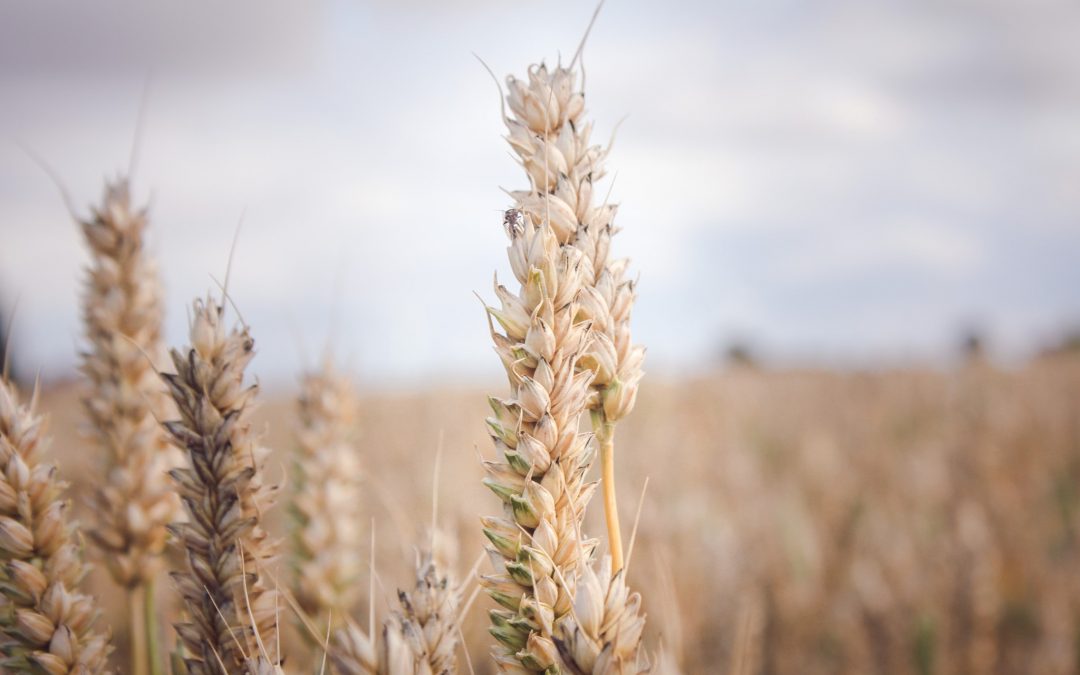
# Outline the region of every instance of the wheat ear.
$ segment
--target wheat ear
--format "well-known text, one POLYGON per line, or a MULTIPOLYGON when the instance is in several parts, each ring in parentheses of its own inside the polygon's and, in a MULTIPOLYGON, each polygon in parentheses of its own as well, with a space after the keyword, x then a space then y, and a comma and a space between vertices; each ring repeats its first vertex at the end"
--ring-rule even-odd
POLYGON ((616 206, 607 202, 594 203, 593 185, 605 175, 604 161, 609 150, 590 142, 592 123, 584 120, 584 93, 577 88, 575 71, 559 66, 551 70, 542 64, 530 67, 526 82, 509 77, 507 102, 512 113, 504 119, 509 130, 508 141, 521 160, 531 182, 532 190, 511 192, 519 208, 533 223, 550 222, 561 241, 571 243, 582 252, 582 289, 577 302, 577 320, 590 322, 592 334, 580 364, 594 373, 589 404, 594 432, 599 443, 605 511, 614 572, 622 568, 623 556, 614 484, 614 435, 616 422, 630 412, 635 403, 645 350, 631 342, 630 315, 635 296, 634 282, 625 279, 628 261, 610 259, 611 238, 617 231, 613 224, 616 206))
POLYGON ((263 461, 267 452, 253 436, 249 417, 257 386, 244 384, 244 369, 254 355, 254 342, 246 328, 225 330, 222 306, 210 300, 194 302, 189 348, 170 351, 176 373, 162 373, 181 418, 164 424, 176 445, 187 453, 187 465, 171 471, 189 520, 169 527, 187 552, 188 567, 172 575, 187 606, 190 622, 176 624, 176 630, 189 654, 185 659, 190 675, 242 673, 247 659, 265 653, 267 646, 276 645, 277 617, 277 592, 258 571, 274 558, 275 546, 260 523, 264 511, 271 506, 276 488, 263 484, 263 461))
POLYGON ((383 624, 381 644, 376 645, 366 632, 352 621, 336 632, 329 653, 335 671, 341 675, 446 675, 457 672, 456 655, 460 633, 458 611, 461 597, 460 588, 446 573, 429 551, 418 554, 416 569, 416 582, 412 591, 398 591, 399 606, 383 624))
POLYGON ((490 594, 504 609, 492 611, 492 633, 500 643, 494 655, 500 669, 542 672, 556 664, 557 655, 552 638, 554 622, 570 610, 575 578, 580 564, 591 556, 596 541, 582 541, 581 528, 586 506, 596 486, 585 479, 595 453, 590 436, 579 433, 580 418, 584 413, 592 373, 576 367, 588 339, 587 326, 576 321, 576 302, 582 279, 582 252, 560 240, 558 231, 547 220, 535 221, 512 209, 505 217, 511 267, 519 285, 516 294, 495 282, 502 308, 487 308, 503 332, 492 330, 495 347, 505 367, 511 385, 508 398, 488 398, 494 414, 487 422, 499 456, 486 464, 485 484, 504 501, 503 515, 481 520, 490 544, 495 573, 482 579, 490 594))
POLYGON ((12 385, 0 379, 0 581, 0 671, 57 674, 105 673, 109 648, 107 638, 93 629, 98 614, 94 600, 78 590, 88 568, 82 560, 77 526, 69 521, 69 502, 62 498, 67 485, 58 478, 55 467, 38 463, 38 453, 45 441, 43 422, 31 405, 21 405, 12 385))
POLYGON ((344 619, 356 604, 363 562, 361 555, 361 472, 354 440, 358 406, 357 396, 351 380, 337 371, 328 359, 319 370, 305 374, 302 378, 298 406, 299 425, 297 430, 294 470, 296 488, 292 498, 291 511, 296 520, 293 535, 293 556, 295 567, 294 594, 301 607, 308 615, 322 619, 344 619))
POLYGON ((120 179, 107 184, 101 206, 80 224, 91 255, 81 302, 87 347, 81 355, 81 369, 91 385, 83 400, 91 434, 102 459, 103 475, 94 494, 95 526, 88 531, 113 579, 129 592, 133 674, 145 673, 149 664, 156 673, 159 655, 146 653, 147 634, 155 646, 157 627, 153 585, 162 565, 167 525, 179 517, 180 503, 167 478, 167 471, 179 463, 179 454, 168 442, 158 422, 166 413, 167 398, 157 377, 155 363, 162 361, 162 293, 157 266, 146 250, 147 211, 132 209, 128 180, 120 179))
POLYGON ((457 650, 460 633, 458 612, 461 602, 460 587, 437 562, 432 552, 424 552, 417 555, 416 582, 411 592, 398 591, 400 607, 391 618, 392 623, 405 639, 420 666, 420 672, 429 672, 437 674, 457 672, 457 650))
POLYGON ((179 513, 179 501, 168 480, 167 471, 177 464, 178 454, 169 444, 157 420, 165 410, 165 399, 151 358, 160 361, 164 351, 161 341, 162 295, 157 267, 145 250, 146 210, 132 210, 127 180, 119 180, 106 186, 103 204, 81 226, 91 253, 83 297, 83 314, 88 348, 82 355, 82 370, 92 386, 83 400, 93 435, 104 459, 104 479, 95 496, 97 522, 89 537, 101 548, 107 568, 117 583, 131 589, 154 580, 166 542, 166 527, 179 513))

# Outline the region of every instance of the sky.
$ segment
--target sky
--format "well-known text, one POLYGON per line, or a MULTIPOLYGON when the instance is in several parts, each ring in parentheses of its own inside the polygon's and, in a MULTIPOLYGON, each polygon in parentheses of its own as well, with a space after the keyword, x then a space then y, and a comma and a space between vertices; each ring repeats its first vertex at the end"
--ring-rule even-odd
MULTIPOLYGON (((572 56, 593 11, 586 3, 263 1, 161 3, 41 1, 0 4, 0 302, 7 312, 18 297, 13 346, 20 368, 59 377, 74 371, 80 341, 78 290, 88 256, 57 190, 30 152, 52 166, 83 216, 100 197, 105 179, 128 169, 144 90, 146 102, 134 171, 135 199, 151 206, 152 244, 167 288, 169 343, 184 342, 187 306, 223 278, 233 237, 242 218, 229 291, 255 335, 260 355, 254 366, 265 380, 289 381, 330 343, 370 383, 414 383, 495 377, 499 372, 478 295, 490 300, 493 272, 509 279, 500 212, 510 204, 503 191, 528 184, 503 140, 497 89, 476 55, 500 75, 523 75, 529 63, 572 56)), ((585 48, 587 106, 597 139, 615 138, 608 164, 611 198, 620 204, 616 255, 629 257, 640 282, 633 327, 653 373, 686 373, 712 366, 731 342, 744 342, 772 361, 856 366, 947 360, 971 327, 985 333, 993 355, 1017 361, 1080 323, 1080 39, 1080 5, 1065 0, 864 2, 856 0, 652 3, 610 0, 603 8, 585 48)))

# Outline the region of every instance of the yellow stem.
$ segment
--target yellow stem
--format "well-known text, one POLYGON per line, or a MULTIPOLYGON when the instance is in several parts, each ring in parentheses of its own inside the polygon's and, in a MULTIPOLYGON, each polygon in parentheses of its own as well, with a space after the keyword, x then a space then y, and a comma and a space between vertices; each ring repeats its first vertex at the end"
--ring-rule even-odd
POLYGON ((138 586, 128 590, 129 610, 129 631, 131 663, 129 672, 133 675, 147 675, 148 670, 147 637, 143 613, 143 596, 144 590, 143 586, 138 586))
POLYGON ((150 675, 163 675, 163 656, 161 652, 160 635, 160 628, 157 616, 156 582, 153 578, 145 582, 144 601, 144 623, 147 636, 147 647, 150 675))
POLYGON ((612 572, 616 573, 623 568, 623 551, 616 497, 614 465, 614 435, 615 425, 607 421, 601 412, 600 416, 594 417, 594 429, 600 444, 601 479, 606 523, 609 541, 609 547, 612 558, 612 572))

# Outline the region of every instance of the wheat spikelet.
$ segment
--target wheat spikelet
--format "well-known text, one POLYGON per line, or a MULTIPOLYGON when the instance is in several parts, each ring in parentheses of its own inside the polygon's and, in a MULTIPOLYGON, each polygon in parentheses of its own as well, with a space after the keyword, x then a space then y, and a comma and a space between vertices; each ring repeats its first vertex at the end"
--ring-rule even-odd
POLYGON ((285 672, 279 664, 274 662, 265 656, 260 656, 249 659, 246 663, 243 673, 246 675, 284 675, 285 672))
POLYGON ((311 616, 344 618, 356 603, 361 569, 361 474, 353 437, 358 405, 355 390, 350 380, 335 371, 328 360, 319 371, 308 373, 302 379, 298 402, 299 422, 295 460, 296 489, 291 506, 297 522, 294 532, 294 558, 296 569, 294 593, 301 607, 311 616))
POLYGON ((344 627, 337 630, 334 635, 333 641, 328 647, 328 652, 334 671, 340 675, 376 675, 380 672, 379 667, 379 660, 375 644, 363 629, 350 620, 344 627))
POLYGON ((482 578, 491 596, 504 608, 493 612, 491 631, 500 644, 495 653, 496 664, 503 670, 542 671, 554 665, 557 655, 552 639, 554 622, 570 610, 577 568, 590 556, 596 541, 582 541, 581 522, 595 485, 585 480, 595 452, 588 436, 579 433, 580 418, 584 414, 591 372, 576 367, 587 342, 587 327, 576 320, 576 300, 582 279, 582 252, 559 241, 559 233, 547 220, 536 222, 513 209, 507 212, 505 224, 510 241, 508 252, 513 272, 520 286, 516 294, 495 282, 501 308, 487 309, 503 330, 500 334, 492 325, 492 336, 510 381, 510 397, 488 399, 494 414, 487 422, 500 457, 485 464, 485 483, 504 501, 503 515, 483 519, 484 532, 493 546, 491 552, 496 574, 482 578))
POLYGON ((582 675, 635 675, 649 671, 648 659, 641 645, 645 619, 641 611, 641 596, 628 590, 623 571, 612 573, 612 558, 604 556, 597 571, 587 568, 579 581, 573 614, 558 625, 559 636, 555 642, 570 672, 582 675))
POLYGON ((11 384, 0 380, 0 580, 0 668, 4 672, 27 672, 57 675, 106 672, 107 638, 93 629, 98 614, 94 600, 77 589, 87 570, 82 560, 76 526, 68 520, 69 503, 61 498, 66 484, 58 478, 54 467, 38 463, 37 454, 44 442, 43 423, 31 406, 21 405, 11 384))
POLYGON ((186 604, 190 622, 176 624, 177 632, 189 653, 185 660, 190 675, 241 673, 247 658, 255 658, 275 643, 277 624, 277 593, 258 571, 274 557, 275 547, 260 523, 263 511, 271 505, 276 488, 264 485, 262 463, 267 451, 259 446, 250 428, 249 413, 258 385, 244 385, 244 369, 254 355, 254 342, 247 329, 225 331, 222 307, 210 300, 194 302, 189 348, 170 351, 176 374, 162 374, 180 413, 180 420, 164 424, 176 444, 187 453, 188 465, 171 471, 189 520, 169 527, 187 551, 188 569, 172 574, 186 604))
POLYGON ((104 459, 104 479, 95 494, 96 525, 88 534, 101 551, 107 568, 118 584, 132 589, 153 580, 160 567, 166 540, 166 526, 178 517, 179 502, 167 479, 167 471, 178 463, 177 452, 170 446, 156 418, 163 414, 166 401, 151 359, 159 360, 163 353, 161 338, 162 312, 161 289, 156 265, 145 251, 144 237, 148 221, 145 210, 132 210, 127 180, 107 184, 102 206, 94 211, 92 218, 80 223, 92 256, 83 294, 83 314, 88 348, 82 355, 82 370, 92 385, 84 400, 91 430, 104 459))

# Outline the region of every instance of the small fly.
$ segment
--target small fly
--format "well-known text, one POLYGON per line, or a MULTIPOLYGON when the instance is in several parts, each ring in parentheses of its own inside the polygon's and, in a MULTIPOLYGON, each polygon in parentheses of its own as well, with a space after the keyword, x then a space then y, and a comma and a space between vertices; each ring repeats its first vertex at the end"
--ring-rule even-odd
POLYGON ((503 224, 508 234, 512 239, 517 237, 524 233, 525 221, 525 217, 523 213, 520 209, 513 208, 505 211, 504 214, 503 224))

